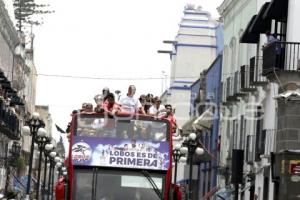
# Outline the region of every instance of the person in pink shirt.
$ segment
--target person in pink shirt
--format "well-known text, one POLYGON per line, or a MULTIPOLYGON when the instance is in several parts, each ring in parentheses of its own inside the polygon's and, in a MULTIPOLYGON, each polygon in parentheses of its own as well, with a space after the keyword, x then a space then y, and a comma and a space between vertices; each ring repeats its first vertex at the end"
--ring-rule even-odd
POLYGON ((106 112, 112 115, 117 114, 117 113, 122 111, 121 108, 120 104, 119 104, 115 102, 115 98, 113 93, 108 93, 106 97, 106 101, 103 102, 102 107, 104 111, 105 112, 106 112))

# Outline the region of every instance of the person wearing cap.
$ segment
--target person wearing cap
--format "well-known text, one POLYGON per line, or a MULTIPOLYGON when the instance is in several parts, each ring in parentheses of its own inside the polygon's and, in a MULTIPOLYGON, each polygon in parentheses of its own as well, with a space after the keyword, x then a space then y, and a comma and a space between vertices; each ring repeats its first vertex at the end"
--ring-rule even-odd
POLYGON ((161 116, 165 110, 165 108, 162 104, 161 106, 161 101, 157 95, 154 99, 154 103, 149 109, 149 115, 156 116, 161 116))
POLYGON ((143 107, 138 99, 134 97, 136 91, 136 87, 134 85, 130 85, 128 89, 128 92, 126 96, 120 99, 120 101, 121 107, 124 112, 132 113, 136 113, 145 114, 143 107))

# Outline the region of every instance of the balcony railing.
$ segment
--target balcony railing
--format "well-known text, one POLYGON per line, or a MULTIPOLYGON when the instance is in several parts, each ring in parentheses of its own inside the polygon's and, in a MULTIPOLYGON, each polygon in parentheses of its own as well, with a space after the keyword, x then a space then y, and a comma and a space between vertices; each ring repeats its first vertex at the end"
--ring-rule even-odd
POLYGON ((300 43, 290 42, 275 42, 270 44, 263 49, 263 74, 266 75, 271 72, 275 70, 295 71, 300 69, 300 43))
POLYGON ((244 66, 241 66, 240 73, 241 79, 240 77, 241 83, 240 81, 241 87, 241 91, 244 92, 252 92, 256 90, 256 87, 250 84, 250 66, 246 65, 242 65, 244 66))
POLYGON ((5 134, 8 138, 15 140, 19 140, 20 138, 20 129, 19 120, 17 116, 10 110, 9 111, 9 107, 5 105, 4 101, 1 98, 0 100, 0 131, 5 134))
POLYGON ((268 83, 267 78, 262 75, 263 73, 262 61, 262 57, 257 57, 253 56, 255 57, 250 58, 250 85, 256 86, 260 86, 264 85, 268 83))

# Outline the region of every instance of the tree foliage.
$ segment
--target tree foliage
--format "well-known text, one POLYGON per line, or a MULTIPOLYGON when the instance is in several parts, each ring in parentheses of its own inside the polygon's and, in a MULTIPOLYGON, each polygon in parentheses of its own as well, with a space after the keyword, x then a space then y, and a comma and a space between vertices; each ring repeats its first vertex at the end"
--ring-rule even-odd
POLYGON ((23 29, 26 24, 33 25, 40 25, 42 24, 42 20, 37 17, 44 14, 49 14, 55 12, 48 9, 49 8, 49 4, 39 4, 35 3, 35 0, 13 0, 14 12, 17 22, 16 26, 21 33, 23 29))

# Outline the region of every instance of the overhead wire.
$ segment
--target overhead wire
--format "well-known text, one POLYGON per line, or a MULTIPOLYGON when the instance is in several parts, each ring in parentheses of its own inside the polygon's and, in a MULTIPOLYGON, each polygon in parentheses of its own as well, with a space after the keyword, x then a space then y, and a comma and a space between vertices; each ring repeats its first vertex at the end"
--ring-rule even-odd
MULTIPOLYGON (((83 79, 106 80, 163 80, 166 78, 164 77, 128 77, 105 77, 87 76, 83 76, 69 75, 53 74, 37 73, 34 75, 40 76, 53 77, 66 78, 83 79)), ((197 76, 184 76, 180 77, 176 77, 177 80, 177 78, 181 79, 196 78, 200 78, 197 76)), ((171 79, 175 79, 175 77, 170 77, 171 79)))

